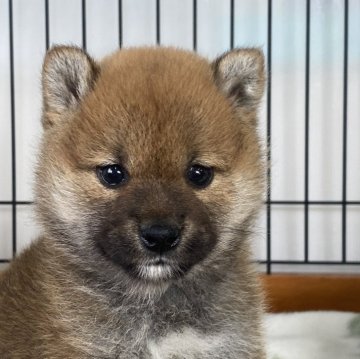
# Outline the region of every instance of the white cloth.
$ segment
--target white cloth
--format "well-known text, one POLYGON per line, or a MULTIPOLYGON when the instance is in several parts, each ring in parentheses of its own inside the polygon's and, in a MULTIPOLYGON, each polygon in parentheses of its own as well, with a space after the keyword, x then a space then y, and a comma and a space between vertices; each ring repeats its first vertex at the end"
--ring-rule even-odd
POLYGON ((268 359, 360 359, 360 313, 315 311, 311 312, 270 314, 267 315, 265 324, 266 332, 268 359))

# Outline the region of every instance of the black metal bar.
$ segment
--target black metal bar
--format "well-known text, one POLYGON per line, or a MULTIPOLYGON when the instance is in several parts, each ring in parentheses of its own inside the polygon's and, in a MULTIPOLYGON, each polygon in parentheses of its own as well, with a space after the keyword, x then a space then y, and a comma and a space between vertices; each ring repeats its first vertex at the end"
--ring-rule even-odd
POLYGON ((82 0, 82 46, 85 51, 87 48, 87 42, 86 25, 86 0, 82 0))
MULTIPOLYGON (((348 261, 344 263, 345 262, 339 261, 310 261, 306 262, 298 260, 274 260, 273 259, 272 264, 279 265, 342 265, 351 265, 360 265, 360 261, 348 261)), ((12 260, 10 259, 4 259, 0 258, 0 263, 8 263, 12 260)), ((257 263, 262 264, 267 264, 267 263, 266 259, 262 261, 256 261, 257 263)))
POLYGON ((234 47, 234 0, 230 0, 230 48, 233 49, 234 47))
MULTIPOLYGON (((346 206, 353 205, 360 205, 360 201, 345 201, 347 202, 339 201, 312 201, 310 200, 306 202, 304 201, 299 201, 293 200, 295 201, 285 200, 273 200, 269 202, 272 205, 309 205, 325 205, 323 206, 332 205, 348 205, 346 206)), ((264 203, 267 204, 267 202, 264 203)))
MULTIPOLYGON (((335 205, 342 206, 340 205, 353 206, 360 206, 360 201, 345 201, 347 202, 339 201, 307 201, 309 202, 305 202, 310 206, 311 205, 321 205, 326 206, 331 205, 329 206, 335 205)), ((275 205, 304 205, 305 203, 304 201, 300 201, 294 200, 295 201, 287 200, 272 200, 269 202, 264 202, 265 206, 266 204, 275 205)), ((31 201, 0 201, 0 205, 10 205, 14 204, 19 205, 31 205, 35 203, 31 201)))
POLYGON ((346 263, 347 239, 347 208, 346 204, 347 196, 347 109, 348 87, 348 0, 344 0, 344 52, 343 95, 343 152, 342 175, 342 239, 342 261, 346 263))
POLYGON ((271 164, 271 98, 271 84, 272 46, 272 0, 268 0, 268 7, 267 42, 267 67, 268 71, 267 94, 267 175, 266 173, 267 181, 267 193, 266 216, 266 240, 267 244, 266 263, 266 267, 267 274, 271 274, 271 263, 272 265, 271 256, 271 164))
POLYGON ((123 17, 122 10, 123 12, 122 0, 118 0, 118 26, 119 44, 119 48, 122 48, 123 44, 123 17))
POLYGON ((304 254, 305 262, 308 261, 309 255, 309 104, 310 64, 310 9, 310 0, 306 0, 306 40, 305 46, 306 50, 305 57, 305 150, 304 191, 304 197, 305 201, 304 206, 304 254))
POLYGON ((196 51, 197 49, 197 0, 193 0, 193 50, 196 51))
POLYGON ((50 41, 49 24, 49 0, 45 0, 45 38, 46 50, 48 50, 50 46, 50 41))
MULTIPOLYGON (((348 261, 344 263, 345 262, 339 261, 316 261, 308 260, 310 261, 292 260, 272 260, 271 262, 272 264, 281 265, 342 265, 360 265, 360 261, 348 261)), ((258 261, 258 263, 266 265, 267 264, 267 260, 262 260, 264 261, 258 261)))
POLYGON ((29 205, 33 204, 33 202, 27 201, 0 201, 0 205, 29 205))
POLYGON ((160 0, 156 0, 156 44, 159 45, 160 45, 160 0))
POLYGON ((14 257, 17 249, 17 215, 16 196, 17 198, 16 189, 16 145, 15 122, 15 95, 14 72, 14 55, 13 32, 13 5, 12 0, 9 0, 9 42, 10 50, 9 48, 10 60, 10 84, 11 106, 11 142, 12 164, 12 168, 11 172, 12 178, 12 253, 14 257))

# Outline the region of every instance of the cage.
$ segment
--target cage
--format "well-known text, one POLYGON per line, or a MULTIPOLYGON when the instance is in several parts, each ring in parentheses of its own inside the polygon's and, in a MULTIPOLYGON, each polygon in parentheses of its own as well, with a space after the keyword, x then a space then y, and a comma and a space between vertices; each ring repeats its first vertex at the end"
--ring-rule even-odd
POLYGON ((0 0, 0 149, 0 263, 6 265, 14 255, 34 239, 38 232, 32 213, 32 186, 36 149, 41 130, 40 125, 41 100, 40 91, 40 70, 45 51, 53 44, 73 44, 84 47, 91 55, 98 58, 120 47, 147 45, 175 46, 196 51, 210 59, 230 48, 247 46, 263 48, 267 61, 268 83, 259 118, 259 128, 271 165, 267 173, 268 190, 261 215, 255 229, 254 244, 255 260, 259 261, 261 269, 267 272, 360 272, 360 120, 360 43, 357 38, 360 31, 360 2, 356 0, 301 1, 268 0, 72 0, 0 0))

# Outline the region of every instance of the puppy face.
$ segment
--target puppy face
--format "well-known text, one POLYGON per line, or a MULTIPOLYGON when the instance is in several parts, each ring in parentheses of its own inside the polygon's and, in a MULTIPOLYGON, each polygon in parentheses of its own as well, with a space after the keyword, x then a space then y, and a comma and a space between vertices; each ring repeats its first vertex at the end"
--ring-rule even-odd
POLYGON ((256 129, 256 108, 262 94, 264 84, 263 57, 259 51, 251 49, 236 50, 223 55, 211 64, 194 54, 174 49, 137 49, 121 50, 97 64, 80 49, 68 47, 55 47, 47 55, 43 68, 44 130, 43 145, 37 172, 37 208, 46 233, 70 253, 93 270, 110 275, 120 271, 144 281, 167 281, 185 275, 194 268, 217 258, 224 258, 241 247, 241 232, 259 207, 262 193, 262 167, 256 129))

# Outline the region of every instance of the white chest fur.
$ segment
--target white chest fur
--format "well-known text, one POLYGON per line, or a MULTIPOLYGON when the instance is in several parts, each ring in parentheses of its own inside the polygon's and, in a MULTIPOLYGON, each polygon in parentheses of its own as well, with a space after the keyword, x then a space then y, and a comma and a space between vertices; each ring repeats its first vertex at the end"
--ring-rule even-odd
POLYGON ((148 341, 148 348, 152 359, 163 359, 178 358, 187 359, 198 358, 200 354, 205 357, 216 352, 221 352, 221 348, 226 344, 226 340, 224 336, 220 335, 205 335, 197 332, 190 328, 186 328, 178 332, 172 332, 156 341, 148 341))

